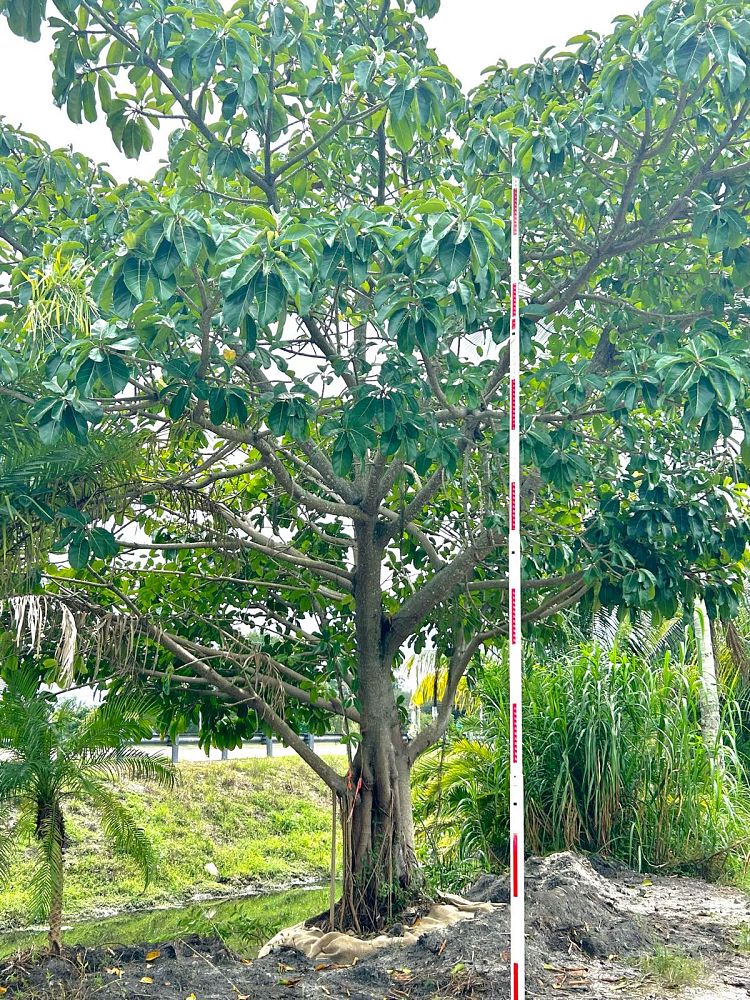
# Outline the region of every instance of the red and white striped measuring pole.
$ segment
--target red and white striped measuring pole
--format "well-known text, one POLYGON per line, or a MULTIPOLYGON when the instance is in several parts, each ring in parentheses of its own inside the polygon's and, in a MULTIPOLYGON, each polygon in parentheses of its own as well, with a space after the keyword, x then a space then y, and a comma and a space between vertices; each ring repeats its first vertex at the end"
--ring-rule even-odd
POLYGON ((520 186, 514 149, 512 158, 510 288, 509 385, 509 520, 508 532, 509 622, 510 744, 510 848, 511 874, 510 897, 510 944, 511 1000, 525 1000, 525 825, 523 765, 522 710, 521 546, 520 523, 520 388, 519 262, 520 186))

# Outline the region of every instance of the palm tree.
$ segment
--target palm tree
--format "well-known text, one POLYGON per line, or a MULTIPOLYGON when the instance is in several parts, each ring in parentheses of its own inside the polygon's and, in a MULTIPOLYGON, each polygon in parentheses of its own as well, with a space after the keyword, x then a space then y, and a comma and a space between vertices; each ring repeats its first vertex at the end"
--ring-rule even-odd
POLYGON ((32 884, 32 906, 37 917, 48 921, 50 953, 60 954, 64 879, 64 854, 67 844, 65 817, 66 803, 72 799, 86 803, 99 817, 105 834, 117 851, 133 858, 141 869, 147 884, 156 871, 156 858, 144 833, 110 787, 118 779, 151 780, 170 788, 175 786, 178 776, 172 765, 144 754, 132 745, 151 733, 146 721, 154 705, 137 695, 114 694, 84 716, 58 703, 57 696, 40 689, 38 669, 29 666, 9 671, 8 683, 0 698, 0 813, 15 816, 8 831, 0 832, 0 876, 6 876, 11 864, 11 845, 26 816, 31 818, 38 857, 32 884))

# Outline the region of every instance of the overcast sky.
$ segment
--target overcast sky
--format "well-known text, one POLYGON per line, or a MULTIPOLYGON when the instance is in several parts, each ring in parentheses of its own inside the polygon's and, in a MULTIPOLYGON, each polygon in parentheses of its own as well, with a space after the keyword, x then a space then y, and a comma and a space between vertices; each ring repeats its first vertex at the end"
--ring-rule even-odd
MULTIPOLYGON (((515 65, 531 60, 549 46, 563 47, 567 39, 587 28, 606 32, 614 15, 639 11, 645 6, 646 0, 539 0, 522 0, 518 4, 503 0, 443 0, 441 12, 428 25, 431 40, 442 58, 467 88, 477 84, 482 69, 502 58, 515 65)), ((50 95, 49 43, 30 44, 10 33, 4 18, 0 17, 0 115, 40 136, 54 146, 73 145, 75 149, 97 160, 109 163, 114 173, 122 179, 131 175, 150 176, 166 145, 157 141, 153 152, 136 163, 126 160, 114 147, 104 123, 76 125, 70 122, 65 111, 54 107, 50 95)))

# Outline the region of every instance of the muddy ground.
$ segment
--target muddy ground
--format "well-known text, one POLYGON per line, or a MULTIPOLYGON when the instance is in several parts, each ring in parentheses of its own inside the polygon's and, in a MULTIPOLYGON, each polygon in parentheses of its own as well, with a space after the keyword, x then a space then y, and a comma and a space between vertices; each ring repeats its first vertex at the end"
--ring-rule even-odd
MULTIPOLYGON (((528 863, 528 996, 533 997, 576 997, 600 1000, 678 997, 693 1000, 739 1000, 750 994, 750 895, 687 878, 651 877, 566 854, 528 863), (697 978, 696 985, 671 988, 667 981, 675 965, 686 965, 697 978), (646 959, 658 953, 662 958, 660 972, 654 972, 646 959)), ((0 965, 0 986, 8 1000, 150 1000, 287 1000, 291 997, 307 1000, 436 1000, 450 997, 508 999, 508 897, 506 880, 485 876, 466 893, 469 898, 497 903, 496 910, 450 928, 425 934, 415 945, 405 946, 394 937, 393 946, 347 969, 317 965, 286 950, 248 963, 230 954, 219 941, 191 938, 133 948, 113 948, 68 952, 63 959, 32 963, 21 956, 0 965)))

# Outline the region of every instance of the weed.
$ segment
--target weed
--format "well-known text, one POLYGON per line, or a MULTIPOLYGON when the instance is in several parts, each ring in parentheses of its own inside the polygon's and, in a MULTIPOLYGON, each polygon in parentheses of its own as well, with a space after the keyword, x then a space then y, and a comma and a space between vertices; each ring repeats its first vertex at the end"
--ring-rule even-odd
POLYGON ((735 936, 732 942, 737 951, 743 954, 750 954, 750 924, 742 924, 737 928, 735 936))
POLYGON ((705 973, 704 963, 700 960, 679 952, 665 948, 659 948, 651 955, 643 957, 639 962, 639 967, 643 974, 657 980, 667 988, 676 989, 698 985, 705 973))

